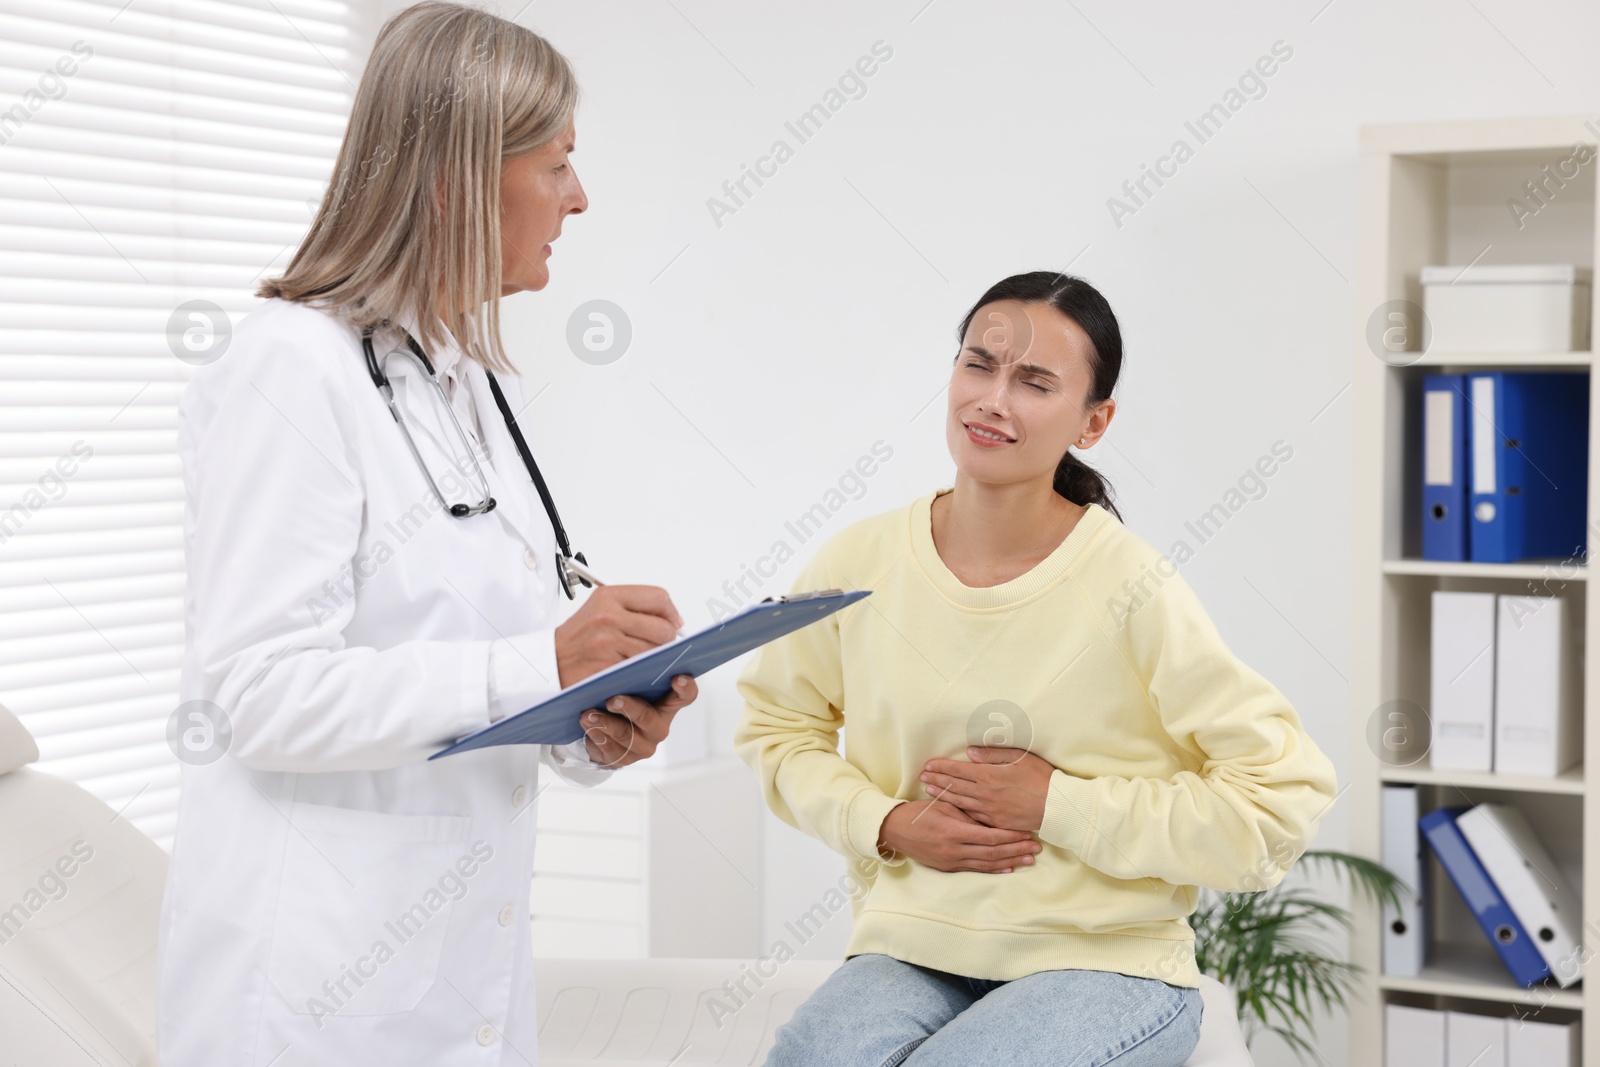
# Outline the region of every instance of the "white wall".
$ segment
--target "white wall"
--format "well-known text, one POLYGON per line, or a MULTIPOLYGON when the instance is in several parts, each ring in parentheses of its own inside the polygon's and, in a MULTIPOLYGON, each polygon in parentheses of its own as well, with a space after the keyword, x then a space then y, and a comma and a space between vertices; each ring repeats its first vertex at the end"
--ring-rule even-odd
MULTIPOLYGON (((1103 289, 1120 316, 1128 347, 1117 420, 1091 457, 1110 474, 1129 525, 1161 548, 1191 537, 1184 529, 1279 439, 1294 457, 1184 569, 1234 650, 1282 688, 1338 767, 1350 766, 1348 699, 1350 442, 1358 434, 1347 389, 1363 310, 1353 306, 1357 126, 1364 122, 1593 111, 1600 116, 1600 69, 1591 61, 1600 10, 1577 2, 1515 5, 1506 0, 1396 4, 1365 0, 1143 4, 1022 2, 758 5, 690 0, 599 5, 538 0, 520 16, 575 61, 586 91, 574 161, 592 200, 589 214, 567 221, 547 291, 507 301, 508 340, 540 397, 522 418, 578 545, 609 581, 665 584, 691 623, 708 621, 707 599, 761 555, 880 438, 895 451, 828 529, 895 507, 953 478, 940 421, 956 322, 985 286, 1016 270, 1070 267, 1103 289), (878 40, 894 55, 737 213, 715 224, 705 202, 780 137, 797 144, 783 124, 814 103, 878 40), (635 332, 628 352, 607 367, 580 362, 564 340, 569 315, 596 297, 621 305, 635 332), (1279 40, 1294 54, 1207 144, 1184 129, 1279 40), (1106 201, 1182 136, 1195 155, 1119 228, 1106 201)), ((839 875, 836 858, 789 827, 769 820, 765 897, 769 943, 839 875)), ((737 705, 732 667, 706 679, 712 748, 725 752, 737 705)), ((1343 1020, 1325 1025, 1318 1044, 1330 1064, 1345 1062, 1343 1020)), ((1324 821, 1317 847, 1344 847, 1348 833, 1341 804, 1324 821)), ((849 931, 843 916, 806 951, 837 955, 849 931)), ((799 559, 762 586, 759 595, 788 589, 799 559)), ((1263 1043, 1258 1063, 1293 1062, 1263 1043)))

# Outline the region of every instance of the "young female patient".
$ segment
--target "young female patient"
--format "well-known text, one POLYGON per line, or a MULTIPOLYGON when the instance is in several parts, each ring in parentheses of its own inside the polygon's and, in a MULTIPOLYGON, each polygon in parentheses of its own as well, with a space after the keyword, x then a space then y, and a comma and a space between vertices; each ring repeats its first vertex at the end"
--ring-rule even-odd
POLYGON ((795 589, 872 589, 868 599, 764 647, 738 681, 746 704, 735 738, 775 814, 844 854, 861 884, 846 960, 779 1031, 767 1067, 971 1067, 975 1064, 1179 1067, 1197 1045, 1202 1007, 1189 924, 1200 885, 1228 891, 1266 890, 1282 880, 1335 796, 1335 772, 1280 691, 1230 653, 1174 562, 1123 526, 1102 478, 1075 455, 1108 432, 1123 352, 1118 323, 1103 296, 1080 278, 1039 271, 1003 279, 962 320, 945 421, 956 484, 845 529, 824 545, 799 576, 795 589))

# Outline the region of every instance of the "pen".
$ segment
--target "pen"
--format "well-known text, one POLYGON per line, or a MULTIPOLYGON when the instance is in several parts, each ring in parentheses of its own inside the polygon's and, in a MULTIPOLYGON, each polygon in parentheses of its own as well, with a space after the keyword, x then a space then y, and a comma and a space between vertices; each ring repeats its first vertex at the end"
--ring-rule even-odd
MULTIPOLYGON (((571 573, 597 587, 606 585, 598 577, 581 562, 572 557, 566 557, 564 561, 566 569, 571 573)), ((680 627, 675 634, 680 638, 686 636, 685 630, 680 627)))

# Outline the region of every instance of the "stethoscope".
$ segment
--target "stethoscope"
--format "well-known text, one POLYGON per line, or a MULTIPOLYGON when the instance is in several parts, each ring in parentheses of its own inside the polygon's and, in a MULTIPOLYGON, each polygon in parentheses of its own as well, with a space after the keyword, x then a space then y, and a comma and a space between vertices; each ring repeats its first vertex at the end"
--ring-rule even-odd
MULTIPOLYGON (((374 327, 365 327, 362 334, 362 344, 370 376, 386 402, 431 490, 454 518, 467 518, 492 511, 496 504, 472 446, 436 375, 430 360, 418 342, 405 330, 406 349, 394 349, 413 358, 425 372, 439 403, 447 413, 481 487, 482 500, 476 506, 463 503, 450 504, 445 500, 417 446, 396 402, 393 389, 375 354, 372 339, 374 327)), ((587 588, 596 585, 583 553, 573 553, 551 494, 494 374, 484 367, 495 401, 551 522, 559 549, 555 566, 562 589, 569 599, 575 599, 574 581, 587 588)))

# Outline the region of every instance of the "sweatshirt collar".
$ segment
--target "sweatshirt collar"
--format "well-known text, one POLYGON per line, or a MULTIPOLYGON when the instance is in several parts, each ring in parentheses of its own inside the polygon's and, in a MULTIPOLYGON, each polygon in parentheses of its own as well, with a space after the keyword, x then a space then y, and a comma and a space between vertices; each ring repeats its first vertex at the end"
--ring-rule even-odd
POLYGON ((952 573, 939 555, 932 535, 931 508, 935 498, 953 491, 953 486, 935 490, 914 502, 910 510, 910 537, 915 558, 927 578, 949 600, 961 606, 973 608, 1006 608, 1027 599, 1056 583, 1111 519, 1110 513, 1093 502, 1087 505, 1085 513, 1064 540, 1043 560, 1027 572, 1007 582, 991 587, 969 587, 952 573))

